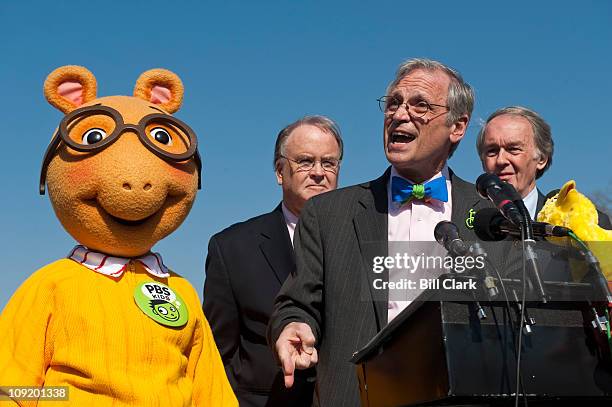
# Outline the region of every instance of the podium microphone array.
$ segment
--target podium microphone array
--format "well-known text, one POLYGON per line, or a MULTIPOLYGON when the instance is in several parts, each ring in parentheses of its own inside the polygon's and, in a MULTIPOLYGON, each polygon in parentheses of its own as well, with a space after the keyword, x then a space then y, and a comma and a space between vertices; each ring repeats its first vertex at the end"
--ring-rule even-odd
MULTIPOLYGON (((523 284, 528 281, 531 291, 533 287, 532 282, 542 303, 547 303, 549 298, 545 292, 538 268, 538 259, 535 250, 535 238, 558 237, 569 237, 581 243, 571 229, 542 222, 533 222, 521 197, 512 185, 499 179, 496 175, 485 173, 478 177, 476 184, 477 191, 482 198, 491 201, 496 208, 485 208, 476 212, 474 220, 474 231, 481 241, 499 241, 509 238, 520 239, 523 243, 523 269, 525 274, 525 266, 529 263, 530 279, 523 273, 523 284)), ((452 257, 482 255, 487 256, 479 242, 469 244, 461 239, 458 228, 453 222, 443 221, 437 224, 434 230, 435 240, 447 249, 452 257)), ((521 387, 525 396, 525 390, 521 373, 521 354, 523 333, 530 333, 530 326, 536 322, 528 317, 525 300, 525 285, 523 285, 523 297, 521 302, 513 289, 515 307, 520 323, 516 356, 516 395, 515 404, 517 406, 521 387)), ((607 282, 600 269, 597 261, 583 242, 584 250, 583 254, 589 264, 594 265, 601 288, 605 293, 609 303, 612 304, 612 298, 607 282)), ((487 271, 485 266, 483 280, 487 289, 491 288, 486 283, 492 283, 492 289, 487 291, 490 300, 497 295, 495 281, 487 271)), ((501 275, 489 259, 488 264, 495 270, 504 293, 507 309, 509 314, 511 306, 501 275)), ((595 328, 608 320, 599 315, 596 308, 588 300, 588 304, 594 313, 595 320, 592 322, 595 328)), ((482 320, 487 317, 477 300, 475 302, 482 320)), ((510 319, 511 330, 516 333, 512 318, 510 319)))
POLYGON ((476 188, 479 194, 485 199, 489 199, 497 208, 502 215, 512 224, 520 230, 521 239, 524 243, 524 258, 530 266, 533 281, 538 291, 540 299, 543 303, 547 302, 548 298, 543 285, 537 263, 537 255, 534 248, 535 244, 532 222, 530 215, 521 197, 512 185, 501 180, 497 175, 486 173, 478 177, 476 184, 476 188))

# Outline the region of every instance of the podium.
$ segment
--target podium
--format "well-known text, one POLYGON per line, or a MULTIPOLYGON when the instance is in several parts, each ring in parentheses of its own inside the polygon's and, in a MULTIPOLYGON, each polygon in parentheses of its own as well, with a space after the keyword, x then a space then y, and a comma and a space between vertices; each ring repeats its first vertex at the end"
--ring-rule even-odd
MULTIPOLYGON (((504 303, 498 302, 482 304, 487 318, 479 319, 474 301, 414 301, 363 348, 355 353, 351 361, 356 365, 362 406, 370 407, 405 406, 513 406, 516 387, 516 348, 508 321, 509 315, 504 303)), ((557 303, 553 304, 528 304, 528 314, 536 320, 532 333, 523 337, 521 364, 523 388, 531 406, 612 406, 612 368, 599 351, 594 330, 585 326, 585 319, 578 303, 557 303)))

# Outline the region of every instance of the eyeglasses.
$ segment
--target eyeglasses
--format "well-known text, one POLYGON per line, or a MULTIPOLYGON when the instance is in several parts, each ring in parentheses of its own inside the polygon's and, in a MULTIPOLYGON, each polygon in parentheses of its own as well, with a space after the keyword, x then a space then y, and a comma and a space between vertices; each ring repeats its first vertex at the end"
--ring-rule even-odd
POLYGON ((315 160, 308 158, 304 158, 297 160, 292 159, 287 157, 281 154, 280 157, 297 164, 297 171, 304 172, 311 171, 318 162, 324 171, 329 172, 336 173, 340 164, 340 160, 332 158, 325 159, 321 160, 315 160))
POLYGON ((406 110, 411 116, 418 117, 422 117, 429 111, 433 110, 432 106, 445 108, 451 110, 448 106, 429 103, 423 100, 420 101, 413 105, 408 102, 409 101, 404 102, 400 99, 394 96, 383 96, 377 100, 381 111, 386 114, 392 115, 398 110, 400 106, 404 106, 406 110))
POLYGON ((108 106, 94 105, 74 110, 63 118, 45 153, 41 170, 39 189, 40 194, 44 196, 47 170, 57 148, 62 141, 72 149, 81 152, 87 152, 96 153, 114 143, 124 131, 131 130, 136 132, 143 145, 153 153, 164 160, 172 162, 180 162, 188 160, 194 157, 198 172, 198 189, 201 189, 201 160, 197 147, 197 137, 191 128, 179 119, 163 113, 156 113, 145 116, 136 124, 125 124, 122 115, 116 110, 108 106))

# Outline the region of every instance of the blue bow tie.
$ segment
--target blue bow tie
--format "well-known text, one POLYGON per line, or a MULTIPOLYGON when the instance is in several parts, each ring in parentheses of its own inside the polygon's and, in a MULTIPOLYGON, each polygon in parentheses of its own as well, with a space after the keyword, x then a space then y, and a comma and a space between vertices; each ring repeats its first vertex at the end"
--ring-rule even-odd
POLYGON ((448 193, 446 184, 446 180, 444 176, 439 177, 424 184, 413 184, 401 177, 393 176, 392 179, 392 201, 403 204, 413 199, 426 200, 431 199, 435 199, 442 202, 448 202, 448 193))

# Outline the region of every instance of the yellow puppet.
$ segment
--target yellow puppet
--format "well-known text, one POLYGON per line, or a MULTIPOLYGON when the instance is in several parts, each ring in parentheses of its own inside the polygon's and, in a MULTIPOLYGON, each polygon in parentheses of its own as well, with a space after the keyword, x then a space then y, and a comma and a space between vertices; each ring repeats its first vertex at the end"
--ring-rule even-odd
POLYGON ((96 79, 86 68, 65 65, 51 73, 45 83, 44 90, 47 101, 65 114, 47 150, 41 172, 40 191, 44 194, 46 185, 55 212, 64 228, 79 243, 67 256, 38 270, 26 280, 13 296, 0 316, 0 393, 9 394, 18 405, 52 404, 88 405, 139 406, 154 405, 177 406, 233 406, 237 404, 196 292, 186 280, 167 268, 159 254, 150 252, 154 244, 177 229, 189 213, 198 189, 201 165, 195 135, 189 126, 171 115, 179 109, 182 102, 183 86, 178 76, 168 70, 156 69, 143 73, 137 81, 133 96, 96 97, 96 79), (14 391, 24 386, 60 390, 43 393, 38 401, 27 401, 14 391))
POLYGON ((589 248, 598 259, 605 276, 608 280, 612 280, 612 243, 612 230, 607 230, 598 226, 598 214, 595 205, 585 196, 577 191, 575 181, 570 180, 560 189, 559 193, 547 200, 537 217, 538 221, 570 228, 589 248))

